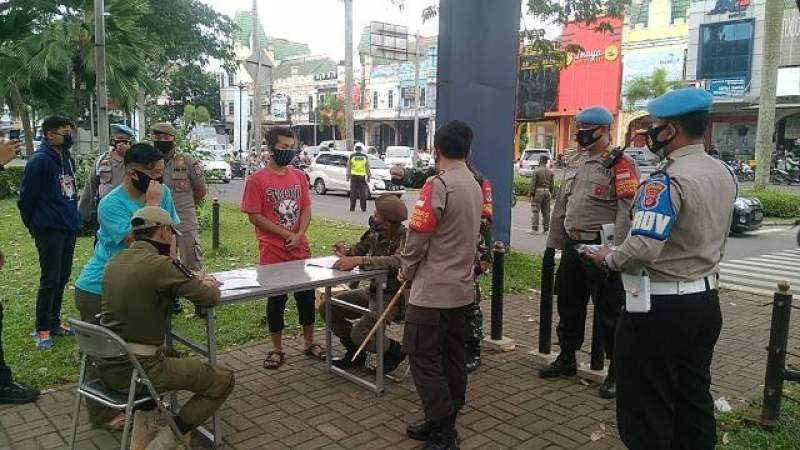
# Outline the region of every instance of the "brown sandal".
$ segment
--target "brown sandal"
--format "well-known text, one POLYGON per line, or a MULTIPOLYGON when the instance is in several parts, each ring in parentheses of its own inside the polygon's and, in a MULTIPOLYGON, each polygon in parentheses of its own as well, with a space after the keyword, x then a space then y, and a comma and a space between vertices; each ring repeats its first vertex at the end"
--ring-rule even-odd
POLYGON ((321 361, 325 361, 325 352, 323 348, 318 344, 314 343, 305 349, 304 354, 305 355, 317 360, 321 361), (316 349, 320 350, 317 352, 313 351, 316 349))
POLYGON ((285 353, 277 351, 271 351, 267 353, 267 357, 263 363, 263 368, 271 370, 275 370, 279 368, 283 365, 285 357, 285 353), (279 356, 277 360, 272 358, 275 355, 279 356))

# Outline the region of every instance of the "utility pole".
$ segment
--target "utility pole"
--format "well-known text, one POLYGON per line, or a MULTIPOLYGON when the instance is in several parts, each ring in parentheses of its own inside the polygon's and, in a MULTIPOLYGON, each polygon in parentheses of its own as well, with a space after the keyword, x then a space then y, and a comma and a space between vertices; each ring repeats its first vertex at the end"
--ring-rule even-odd
MULTIPOLYGON (((95 24, 95 58, 96 80, 96 94, 98 110, 98 139, 101 147, 107 148, 110 142, 109 131, 107 81, 105 45, 104 0, 94 0, 95 24)), ((93 153, 98 149, 92 149, 93 153)))
POLYGON ((346 149, 353 152, 354 146, 354 129, 353 106, 353 23, 352 14, 353 0, 344 0, 345 6, 345 53, 345 91, 346 149))
POLYGON ((765 32, 763 52, 763 61, 761 69, 761 81, 756 141, 756 154, 757 166, 754 187, 757 190, 765 189, 768 182, 771 168, 771 158, 775 147, 773 140, 775 129, 776 96, 778 65, 780 52, 783 12, 785 6, 783 1, 766 1, 765 24, 765 32))
POLYGON ((262 93, 261 84, 262 52, 258 35, 258 15, 257 0, 252 0, 252 33, 251 31, 252 42, 251 46, 257 63, 256 74, 253 85, 253 101, 252 126, 253 146, 255 146, 257 153, 261 153, 261 144, 262 140, 261 135, 262 113, 262 93))
POLYGON ((414 99, 414 142, 412 146, 414 150, 418 150, 419 140, 419 118, 420 96, 421 89, 420 88, 420 38, 419 31, 417 31, 415 39, 415 76, 414 99))

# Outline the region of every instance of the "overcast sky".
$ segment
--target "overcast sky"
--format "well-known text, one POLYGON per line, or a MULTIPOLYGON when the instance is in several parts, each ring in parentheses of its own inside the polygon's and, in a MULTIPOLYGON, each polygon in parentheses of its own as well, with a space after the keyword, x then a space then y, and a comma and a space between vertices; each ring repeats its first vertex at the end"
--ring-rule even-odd
MULTIPOLYGON (((312 53, 329 55, 335 60, 344 60, 344 6, 342 0, 258 0, 259 15, 267 34, 272 37, 281 37, 309 44, 312 53)), ((438 21, 435 19, 423 24, 421 18, 421 12, 427 6, 434 4, 437 0, 405 0, 405 9, 401 12, 387 0, 354 0, 354 45, 356 47, 362 28, 374 20, 409 26, 409 33, 414 33, 418 29, 423 36, 434 35, 438 32, 438 21)), ((222 13, 232 17, 236 11, 252 9, 252 0, 201 0, 222 13)), ((527 27, 534 27, 537 23, 530 17, 526 17, 527 27)))

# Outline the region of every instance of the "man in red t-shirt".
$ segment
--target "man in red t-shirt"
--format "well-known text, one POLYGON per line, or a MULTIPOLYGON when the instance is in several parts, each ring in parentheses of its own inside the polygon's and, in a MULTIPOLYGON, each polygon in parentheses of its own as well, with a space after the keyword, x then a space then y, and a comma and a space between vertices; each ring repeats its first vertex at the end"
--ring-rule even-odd
MULTIPOLYGON (((304 172, 289 166, 295 155, 296 140, 292 131, 285 127, 274 127, 267 133, 267 142, 269 149, 269 164, 246 179, 241 211, 248 214, 250 222, 255 226, 260 253, 260 264, 264 265, 310 258, 310 250, 306 234, 311 218, 311 204, 307 181, 304 172)), ((263 367, 276 370, 282 365, 285 355, 282 349, 282 333, 284 326, 284 313, 288 295, 269 297, 267 307, 267 321, 274 349, 267 354, 263 367)), ((303 328, 305 355, 322 360, 324 350, 313 341, 315 314, 314 307, 315 295, 313 290, 293 293, 296 301, 300 324, 303 328)))

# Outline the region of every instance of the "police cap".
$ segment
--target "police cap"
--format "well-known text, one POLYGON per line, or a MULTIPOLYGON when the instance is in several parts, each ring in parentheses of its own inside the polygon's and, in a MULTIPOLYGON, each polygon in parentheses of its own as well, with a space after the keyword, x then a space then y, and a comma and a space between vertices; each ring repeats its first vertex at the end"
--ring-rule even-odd
POLYGON ((134 137, 135 133, 133 129, 124 124, 112 124, 110 128, 111 134, 122 134, 126 135, 130 137, 134 137))
POLYGON ((384 194, 376 199, 375 203, 377 211, 382 218, 387 221, 396 223, 400 223, 406 220, 408 215, 407 207, 403 201, 395 195, 391 194, 384 194))
POLYGON ((175 224, 167 211, 160 207, 156 206, 146 206, 134 212, 131 220, 132 230, 137 231, 165 225, 169 225, 176 234, 180 235, 180 233, 174 226, 175 224))
POLYGON ((585 125, 591 125, 610 126, 613 121, 613 115, 605 108, 598 106, 590 107, 583 110, 577 115, 575 119, 578 124, 585 125))
POLYGON ((166 134, 172 136, 177 136, 177 131, 172 124, 164 122, 160 122, 162 123, 157 123, 152 125, 150 129, 151 133, 157 133, 166 134))
POLYGON ((713 98, 709 93, 704 90, 696 88, 683 88, 668 92, 649 102, 647 106, 647 110, 651 116, 658 118, 668 118, 681 116, 695 112, 702 111, 710 111, 713 98))

